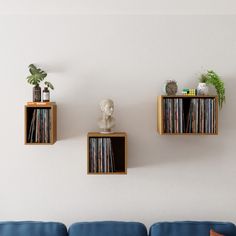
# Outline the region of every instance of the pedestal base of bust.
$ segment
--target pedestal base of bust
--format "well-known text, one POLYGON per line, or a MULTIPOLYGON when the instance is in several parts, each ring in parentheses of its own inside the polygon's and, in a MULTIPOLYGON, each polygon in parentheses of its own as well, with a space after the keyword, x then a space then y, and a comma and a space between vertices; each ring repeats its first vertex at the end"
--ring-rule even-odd
POLYGON ((114 133, 114 132, 110 130, 112 129, 104 129, 101 131, 99 132, 105 134, 114 133))

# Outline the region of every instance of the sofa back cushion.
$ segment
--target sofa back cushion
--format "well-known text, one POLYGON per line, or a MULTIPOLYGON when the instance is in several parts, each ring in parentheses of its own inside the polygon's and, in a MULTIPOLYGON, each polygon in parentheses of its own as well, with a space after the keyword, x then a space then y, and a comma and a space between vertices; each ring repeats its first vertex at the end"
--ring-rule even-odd
POLYGON ((235 225, 231 223, 215 222, 191 222, 185 221, 183 222, 164 222, 153 224, 150 229, 150 236, 192 236, 190 235, 197 236, 210 236, 210 230, 212 229, 218 233, 227 236, 236 236, 236 229, 235 225))
POLYGON ((1 222, 0 225, 0 236, 67 236, 67 230, 65 225, 61 223, 49 222, 40 222, 26 221, 22 221, 20 222, 1 222))
POLYGON ((68 232, 70 236, 147 236, 147 232, 146 228, 142 223, 132 222, 122 222, 108 221, 104 221, 102 222, 93 222, 75 223, 70 227, 68 232))

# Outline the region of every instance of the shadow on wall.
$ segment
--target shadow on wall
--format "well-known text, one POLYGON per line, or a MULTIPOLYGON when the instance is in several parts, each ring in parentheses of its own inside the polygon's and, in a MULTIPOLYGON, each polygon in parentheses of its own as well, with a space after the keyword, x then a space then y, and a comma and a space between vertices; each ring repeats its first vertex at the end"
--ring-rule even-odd
POLYGON ((58 108, 58 140, 63 141, 63 140, 74 139, 81 137, 85 137, 87 134, 87 132, 96 129, 96 120, 98 115, 96 109, 94 102, 94 98, 90 92, 93 93, 86 87, 89 87, 79 83, 83 83, 83 79, 78 78, 74 78, 72 83, 71 88, 65 91, 64 98, 63 97, 57 100, 58 108), (82 82, 79 81, 82 80, 82 82))
POLYGON ((226 102, 223 106, 222 110, 220 110, 219 117, 219 126, 222 131, 222 133, 229 135, 233 135, 235 134, 236 124, 235 119, 236 115, 236 111, 235 106, 236 108, 235 90, 236 86, 236 82, 235 78, 231 77, 226 79, 225 80, 226 98, 226 102))
POLYGON ((78 137, 80 133, 80 112, 78 108, 77 110, 77 104, 75 103, 65 103, 61 102, 57 104, 58 106, 57 117, 58 115, 58 140, 61 141, 78 137))
POLYGON ((86 137, 88 132, 90 131, 97 130, 96 121, 98 114, 97 116, 93 114, 95 112, 89 106, 85 106, 78 103, 73 102, 69 103, 64 103, 60 102, 59 104, 58 102, 58 140, 62 141, 65 140, 71 139, 75 139, 79 137, 86 137))

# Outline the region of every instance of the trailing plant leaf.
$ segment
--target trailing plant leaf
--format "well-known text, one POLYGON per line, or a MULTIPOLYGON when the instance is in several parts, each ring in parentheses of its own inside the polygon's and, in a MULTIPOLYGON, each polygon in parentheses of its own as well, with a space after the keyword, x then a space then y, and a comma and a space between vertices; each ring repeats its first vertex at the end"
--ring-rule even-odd
POLYGON ((46 81, 44 82, 45 86, 46 86, 51 89, 54 90, 54 86, 52 85, 53 84, 48 81, 46 81))
POLYGON ((220 109, 222 108, 223 104, 225 101, 226 100, 225 95, 225 90, 224 83, 221 79, 219 75, 216 74, 213 70, 209 70, 207 73, 202 75, 200 79, 200 82, 206 83, 208 85, 213 85, 215 87, 218 97, 219 105, 220 109))

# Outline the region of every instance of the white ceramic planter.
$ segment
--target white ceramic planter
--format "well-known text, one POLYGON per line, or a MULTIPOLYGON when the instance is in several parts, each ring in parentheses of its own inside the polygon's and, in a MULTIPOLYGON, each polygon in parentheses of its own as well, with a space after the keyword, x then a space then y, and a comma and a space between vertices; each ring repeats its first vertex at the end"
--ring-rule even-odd
POLYGON ((200 95, 208 95, 209 90, 207 84, 205 83, 199 83, 197 89, 197 94, 200 95))

